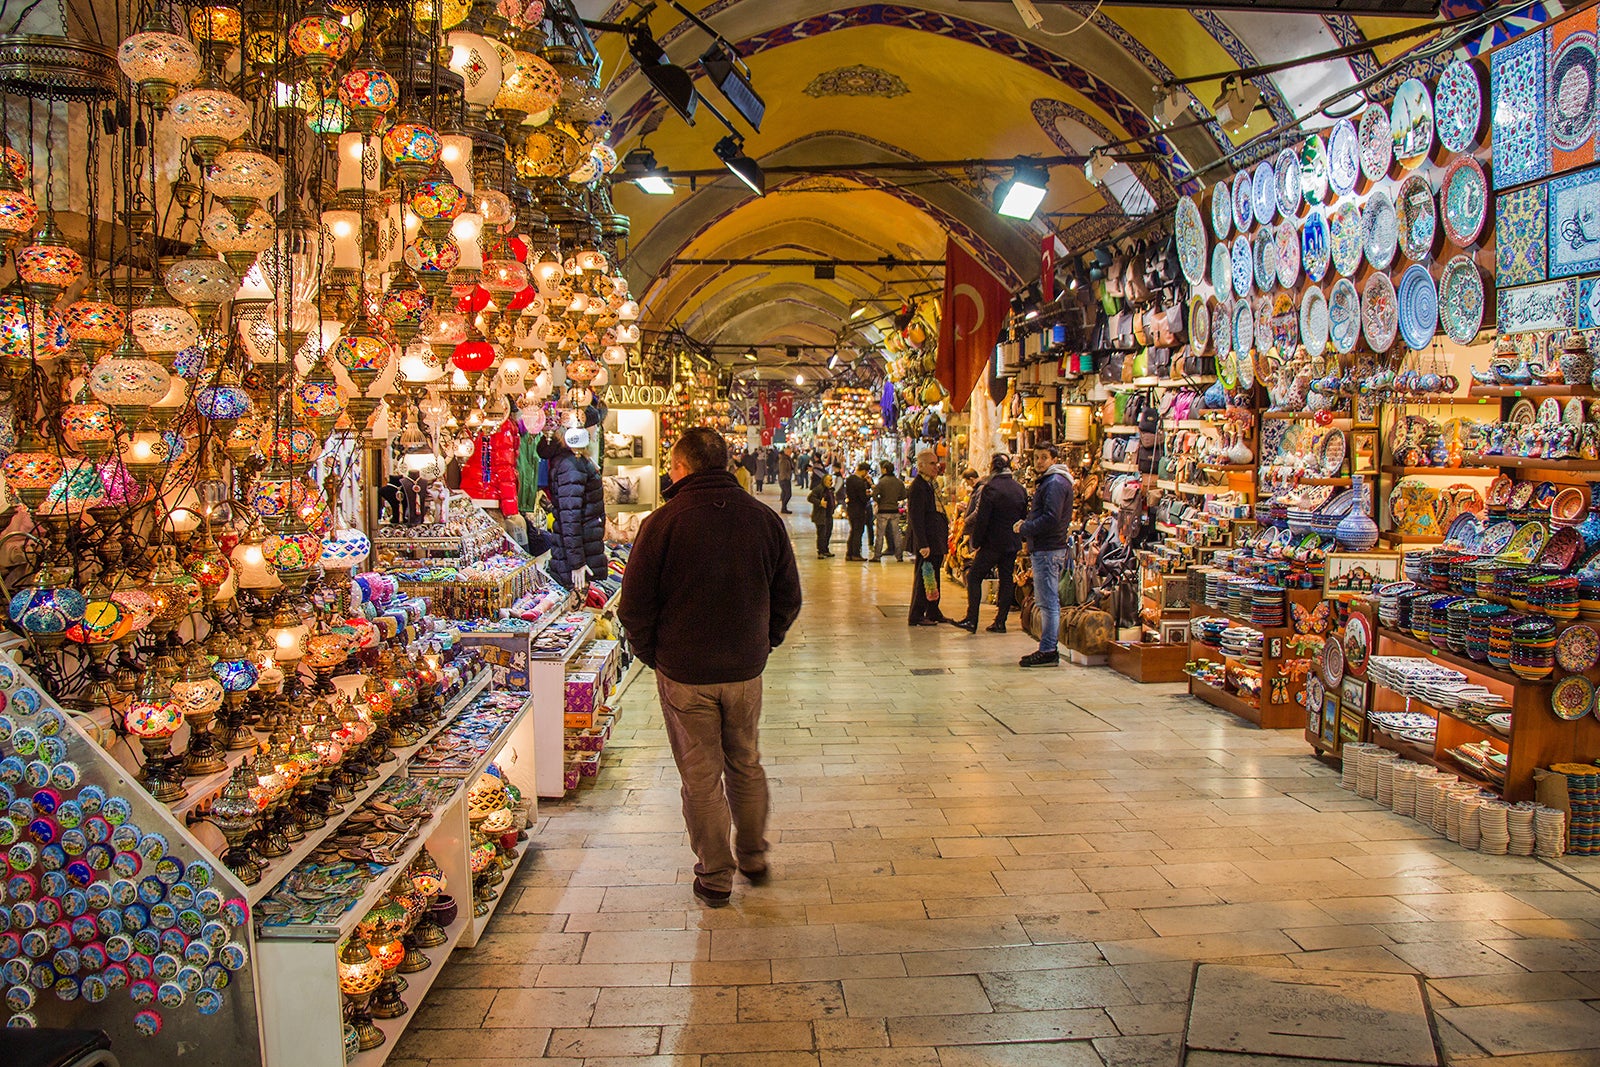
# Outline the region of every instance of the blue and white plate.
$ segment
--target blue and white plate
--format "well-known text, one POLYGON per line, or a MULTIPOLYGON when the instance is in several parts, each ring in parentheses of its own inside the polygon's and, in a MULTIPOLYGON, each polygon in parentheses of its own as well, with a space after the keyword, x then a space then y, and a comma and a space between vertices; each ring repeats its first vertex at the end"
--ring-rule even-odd
POLYGON ((1277 184, 1273 165, 1270 160, 1264 160, 1255 168, 1251 196, 1254 217, 1258 223, 1264 226, 1273 222, 1277 212, 1277 184))
POLYGON ((1277 184, 1278 208, 1280 214, 1285 218, 1293 218, 1297 216, 1304 205, 1302 190, 1299 154, 1292 148, 1285 148, 1276 157, 1274 168, 1277 184))
POLYGON ((1264 227, 1255 234, 1253 241, 1253 252, 1255 283, 1258 290, 1263 293, 1270 293, 1277 283, 1278 263, 1275 231, 1268 227, 1264 227))
POLYGON ((1432 342, 1437 332, 1439 317, 1438 293, 1434 281, 1427 268, 1416 262, 1405 271, 1397 288, 1400 333, 1408 347, 1414 351, 1425 350, 1432 342))
POLYGON ((1336 350, 1343 355, 1353 352, 1359 339, 1361 330, 1361 301, 1353 282, 1348 278, 1340 278, 1334 285, 1328 298, 1329 336, 1336 350))
POLYGON ((1358 133, 1353 123, 1346 117, 1338 121, 1333 128, 1329 140, 1329 183, 1337 196, 1347 196, 1353 191, 1360 174, 1360 145, 1358 133))
POLYGON ((1248 235, 1241 233, 1234 238, 1232 246, 1232 278, 1235 297, 1246 297, 1252 290, 1253 268, 1251 242, 1248 235))
POLYGON ((1300 309, 1300 324, 1301 340, 1311 358, 1320 357, 1326 349, 1329 341, 1330 323, 1328 304, 1321 288, 1315 285, 1308 285, 1303 292, 1300 309))
POLYGON ((1454 153, 1466 153, 1477 144, 1482 123, 1483 93, 1481 78, 1471 61, 1457 58, 1441 74, 1435 91, 1434 108, 1437 137, 1446 149, 1454 153))
POLYGON ((1311 207, 1301 229, 1301 256, 1304 273, 1310 281, 1319 282, 1326 276, 1331 257, 1331 244, 1327 221, 1321 207, 1311 207))
POLYGON ((1254 345, 1254 327, 1252 307, 1248 299, 1240 299, 1235 302, 1233 309, 1233 350, 1236 357, 1247 357, 1254 345))
POLYGON ((1213 187, 1211 195, 1211 219, 1213 235, 1218 242, 1226 241, 1231 234, 1233 222, 1232 195, 1228 182, 1222 181, 1213 187))
POLYGON ((1398 223, 1394 205, 1387 192, 1379 188, 1370 195, 1361 211, 1362 243, 1364 257, 1370 265, 1379 270, 1386 270, 1394 261, 1398 235, 1398 223))
POLYGON ((1247 169, 1236 174, 1233 183, 1234 224, 1241 233, 1249 230, 1253 224, 1252 195, 1252 175, 1247 169))
POLYGON ((1231 273, 1231 255, 1229 243, 1220 240, 1213 248, 1211 254, 1211 274, 1210 279, 1219 302, 1224 302, 1232 298, 1233 293, 1231 273))

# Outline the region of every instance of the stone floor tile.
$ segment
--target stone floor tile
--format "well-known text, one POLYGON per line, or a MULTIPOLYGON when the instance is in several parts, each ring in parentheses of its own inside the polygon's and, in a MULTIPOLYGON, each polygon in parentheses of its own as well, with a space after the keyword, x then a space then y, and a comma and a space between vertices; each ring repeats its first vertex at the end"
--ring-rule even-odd
POLYGON ((914 1016, 888 1019, 891 1045, 899 1046, 932 1046, 1064 1041, 1114 1035, 1115 1026, 1103 1010, 1096 1009, 996 1013, 983 1015, 914 1016))
POLYGON ((499 990, 482 1025, 488 1028, 523 1028, 545 1026, 575 1027, 589 1024, 600 990, 592 988, 511 988, 499 990))
POLYGON ((806 1022, 772 1022, 767 1023, 696 1024, 663 1027, 660 1048, 664 1053, 759 1053, 812 1048, 814 1040, 811 1024, 806 1022))
POLYGON ((757 1052, 718 1053, 704 1055, 701 1060, 701 1067, 819 1067, 818 1053, 809 1051, 761 1051, 757 1052))
POLYGON ((962 1045, 942 1047, 937 1050, 939 1067, 1101 1067, 1102 1062, 1090 1041, 1073 1041, 1034 1042, 999 1045, 962 1045))
POLYGON ((838 982, 772 984, 741 987, 738 993, 738 1022, 764 1022, 790 1020, 821 1020, 845 1015, 845 1001, 838 982))
POLYGON ((1579 1000, 1593 997, 1595 991, 1566 973, 1537 972, 1522 974, 1500 974, 1431 980, 1428 987, 1435 995, 1445 997, 1452 1005, 1464 1007, 1549 1000, 1579 1000))
POLYGON ((1106 1067, 1178 1067, 1181 1053, 1181 1035, 1159 1035, 1149 1036, 1096 1038, 1091 1043, 1106 1067))
POLYGON ((845 980, 842 984, 846 1008, 850 1017, 865 1018, 922 1015, 944 1016, 974 1014, 993 1010, 990 1001, 976 975, 859 979, 845 980))
POLYGON ((1409 964, 1417 971, 1431 978, 1442 978, 1472 975, 1524 972, 1524 968, 1481 942, 1465 940, 1449 942, 1424 942, 1394 945, 1389 948, 1392 953, 1409 964))
POLYGON ((738 990, 733 987, 667 986, 600 989, 598 1001, 594 1006, 592 1026, 657 1026, 693 1023, 730 1023, 738 1020, 738 990))
POLYGON ((1101 1007, 1134 1003, 1137 999, 1111 966, 1095 966, 1046 970, 1002 971, 979 975, 983 987, 996 1011, 1034 1011, 1067 1008, 1101 1007))
POLYGON ((651 1026, 595 1027, 574 1029, 557 1029, 552 1031, 547 1050, 548 1055, 590 1059, 600 1057, 639 1057, 654 1056, 659 1045, 660 1028, 651 1026))
POLYGON ((1492 1054, 1499 1056, 1512 1054, 1600 1048, 1600 1011, 1583 1001, 1567 1000, 1438 1009, 1438 1015, 1492 1054))
POLYGON ((862 1019, 836 1016, 818 1020, 814 1024, 816 1047, 822 1050, 843 1049, 888 1048, 889 1042, 886 1019, 862 1019))

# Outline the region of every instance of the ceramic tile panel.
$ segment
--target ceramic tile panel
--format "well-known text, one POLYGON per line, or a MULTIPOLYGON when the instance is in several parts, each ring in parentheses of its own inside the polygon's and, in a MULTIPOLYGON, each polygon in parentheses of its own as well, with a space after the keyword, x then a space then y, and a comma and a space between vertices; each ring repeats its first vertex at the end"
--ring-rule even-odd
POLYGON ((1547 189, 1543 184, 1527 187, 1499 196, 1496 201, 1495 223, 1496 237, 1496 284, 1501 287, 1545 280, 1547 276, 1547 189))
POLYGON ((1584 165, 1595 160, 1594 139, 1600 125, 1600 93, 1596 80, 1596 10, 1590 7, 1551 25, 1548 31, 1545 102, 1546 130, 1550 146, 1552 172, 1560 172, 1584 165))
POLYGON ((1545 97, 1545 32, 1525 34, 1512 44, 1494 53, 1490 58, 1491 78, 1490 111, 1492 124, 1493 180, 1497 188, 1505 188, 1544 177, 1550 170, 1550 150, 1546 132, 1545 97))
POLYGON ((1504 335, 1573 328, 1576 318, 1577 282, 1572 280, 1500 290, 1498 294, 1498 329, 1504 335))
POLYGON ((1553 278, 1600 271, 1600 167, 1593 167, 1587 170, 1553 178, 1548 185, 1547 205, 1548 253, 1547 274, 1553 278))

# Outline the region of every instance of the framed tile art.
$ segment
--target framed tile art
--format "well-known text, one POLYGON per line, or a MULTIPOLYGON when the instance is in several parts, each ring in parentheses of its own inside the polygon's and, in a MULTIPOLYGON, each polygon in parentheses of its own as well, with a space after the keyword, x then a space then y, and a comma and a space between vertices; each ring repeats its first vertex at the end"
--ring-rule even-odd
POLYGON ((1545 123, 1551 154, 1551 172, 1557 173, 1586 165, 1596 159, 1594 142, 1600 105, 1600 94, 1596 84, 1597 66, 1596 9, 1588 7, 1548 27, 1548 52, 1546 60, 1545 123))
POLYGON ((1542 281, 1547 279, 1548 189, 1543 183, 1502 194, 1496 198, 1495 229, 1496 251, 1496 284, 1501 287, 1542 281))
POLYGON ((1600 278, 1585 278, 1579 280, 1576 313, 1576 328, 1580 330, 1589 330, 1600 329, 1600 278))
POLYGON ((1490 56, 1490 105, 1493 157, 1492 177, 1496 188, 1507 188, 1544 177, 1550 170, 1550 146, 1547 140, 1544 99, 1546 30, 1526 34, 1490 56))
POLYGON ((1519 334, 1572 328, 1576 320, 1577 282, 1570 280, 1500 290, 1497 295, 1497 328, 1501 334, 1519 334))
POLYGON ((1548 185, 1546 220, 1548 240, 1547 276, 1553 278, 1600 272, 1600 166, 1553 178, 1548 185))

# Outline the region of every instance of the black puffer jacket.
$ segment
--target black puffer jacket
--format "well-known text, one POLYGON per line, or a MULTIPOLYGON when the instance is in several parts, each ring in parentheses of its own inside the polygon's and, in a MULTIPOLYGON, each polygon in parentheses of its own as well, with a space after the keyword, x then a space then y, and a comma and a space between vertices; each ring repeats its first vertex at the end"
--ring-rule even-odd
POLYGON ((571 586, 571 573, 587 565, 591 577, 603 577, 608 569, 604 544, 605 510, 601 474, 589 458, 575 453, 563 443, 547 439, 539 443, 539 453, 549 464, 548 484, 555 520, 549 569, 552 576, 564 586, 571 586))

